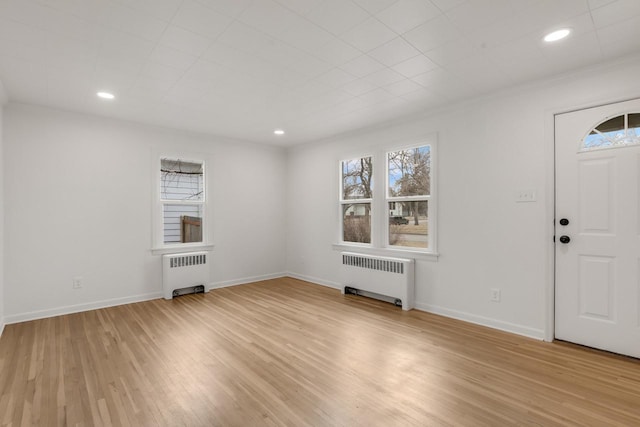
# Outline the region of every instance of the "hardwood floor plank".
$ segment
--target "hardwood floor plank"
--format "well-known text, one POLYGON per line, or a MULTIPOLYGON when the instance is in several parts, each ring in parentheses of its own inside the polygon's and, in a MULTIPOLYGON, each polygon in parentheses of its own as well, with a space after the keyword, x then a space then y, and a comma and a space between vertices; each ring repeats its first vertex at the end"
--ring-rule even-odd
POLYGON ((338 291, 287 277, 167 300, 162 299, 6 326, 0 342, 0 425, 85 426, 576 426, 640 426, 640 361, 565 343, 546 343, 418 311, 405 312, 389 304, 360 297, 341 295, 338 291))

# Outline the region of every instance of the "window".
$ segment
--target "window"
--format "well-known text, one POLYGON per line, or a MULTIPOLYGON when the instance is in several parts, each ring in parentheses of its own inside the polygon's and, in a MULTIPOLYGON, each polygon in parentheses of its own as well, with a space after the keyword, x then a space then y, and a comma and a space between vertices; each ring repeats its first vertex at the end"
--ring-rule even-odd
POLYGON ((434 224, 435 202, 433 176, 433 160, 435 141, 429 140, 390 151, 377 152, 370 156, 340 161, 340 245, 361 246, 362 250, 375 252, 386 248, 398 250, 429 253, 435 253, 435 229, 434 224), (379 179, 384 185, 373 186, 374 181, 379 179))
POLYGON ((341 198, 340 198, 342 217, 342 239, 345 242, 360 243, 371 243, 371 215, 373 195, 372 192, 373 187, 372 176, 373 166, 372 161, 372 157, 365 157, 356 159, 343 161, 341 163, 341 198))
POLYGON ((588 133, 581 143, 580 151, 588 151, 596 149, 621 147, 640 144, 640 113, 625 114, 608 119, 598 125, 588 133))
POLYGON ((416 147, 387 153, 387 200, 389 213, 388 220, 388 233, 387 238, 389 246, 396 246, 425 249, 429 247, 428 231, 429 205, 431 182, 431 149, 429 145, 416 147))
POLYGON ((162 219, 162 243, 165 245, 203 242, 203 222, 205 207, 204 176, 204 162, 188 161, 178 159, 162 158, 160 162, 160 199, 162 219))

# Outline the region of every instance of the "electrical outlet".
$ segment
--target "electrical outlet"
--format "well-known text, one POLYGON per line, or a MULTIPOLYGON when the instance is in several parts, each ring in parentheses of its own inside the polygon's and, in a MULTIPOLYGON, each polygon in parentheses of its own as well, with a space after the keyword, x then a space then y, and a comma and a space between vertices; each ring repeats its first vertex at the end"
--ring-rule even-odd
POLYGON ((491 299, 489 299, 493 302, 500 302, 501 297, 501 293, 500 289, 496 288, 493 288, 489 291, 491 291, 491 299))
POLYGON ((78 276, 77 276, 73 278, 73 289, 77 289, 82 288, 82 277, 78 276))

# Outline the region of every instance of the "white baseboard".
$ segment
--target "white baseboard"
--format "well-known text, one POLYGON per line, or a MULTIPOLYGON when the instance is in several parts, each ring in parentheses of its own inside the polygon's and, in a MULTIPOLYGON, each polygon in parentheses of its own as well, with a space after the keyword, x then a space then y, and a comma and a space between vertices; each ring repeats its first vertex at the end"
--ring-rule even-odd
POLYGON ((0 318, 0 338, 1 338, 5 325, 5 323, 4 318, 0 318))
POLYGON ((57 308, 5 316, 5 323, 10 324, 34 320, 69 314, 98 309, 120 305, 145 301, 162 298, 162 291, 152 293, 127 297, 110 299, 96 302, 59 307, 57 308))
MULTIPOLYGON (((4 323, 9 324, 75 313, 126 304, 139 302, 162 298, 164 294, 160 291, 147 294, 112 299, 82 304, 61 307, 50 309, 5 316, 4 323)), ((208 290, 249 283, 277 278, 286 276, 286 273, 273 273, 275 274, 264 275, 244 278, 208 284, 208 290)))
POLYGON ((287 273, 282 272, 280 273, 276 273, 264 275, 248 277, 237 279, 225 281, 210 283, 208 286, 208 290, 210 290, 234 286, 256 282, 278 278, 287 276, 287 273))
MULTIPOLYGON (((450 309, 434 305, 422 303, 415 301, 415 309, 422 311, 460 320, 479 325, 536 339, 544 340, 544 330, 532 328, 525 326, 473 314, 450 309)), ((286 272, 288 276, 320 285, 338 289, 342 289, 342 285, 336 282, 328 281, 315 277, 302 275, 292 272, 286 272)))
POLYGON ((544 340, 544 330, 532 328, 525 326, 486 317, 433 305, 415 302, 415 308, 419 310, 467 322, 500 330, 535 339, 544 340))
POLYGON ((324 280, 319 278, 303 275, 288 271, 285 275, 289 277, 309 282, 320 285, 337 289, 341 290, 344 287, 340 283, 331 281, 324 280))

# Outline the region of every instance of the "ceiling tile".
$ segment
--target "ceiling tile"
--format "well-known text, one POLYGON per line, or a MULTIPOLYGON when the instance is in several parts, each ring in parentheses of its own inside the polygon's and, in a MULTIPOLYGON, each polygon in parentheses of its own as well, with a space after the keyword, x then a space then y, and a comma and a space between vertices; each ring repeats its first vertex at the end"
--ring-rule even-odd
POLYGON ((617 0, 588 0, 590 10, 593 10, 606 5, 615 1, 617 0))
POLYGON ((432 3, 442 11, 445 12, 466 2, 468 0, 431 0, 432 3))
POLYGON ((193 0, 186 0, 181 6, 177 13, 171 22, 174 25, 178 26, 195 33, 215 39, 217 37, 225 31, 232 21, 232 19, 209 8, 193 0))
POLYGON ((275 42, 273 39, 255 28, 248 26, 238 21, 235 21, 226 28, 226 30, 216 40, 216 42, 221 43, 232 48, 238 49, 246 53, 253 53, 257 52, 275 42))
MULTIPOLYGON (((274 40, 256 53, 256 56, 263 60, 279 66, 286 67, 290 66, 290 65, 301 61, 310 56, 303 51, 280 41, 274 40)), ((315 57, 309 60, 318 61, 315 57)))
MULTIPOLYGON (((127 33, 152 41, 158 41, 167 27, 167 22, 144 13, 140 11, 115 4, 113 4, 109 12, 111 21, 116 23, 116 28, 127 33)), ((104 17, 99 14, 93 18, 93 22, 101 25, 104 17)))
POLYGON ((363 77, 378 71, 386 67, 376 61, 372 58, 366 55, 362 55, 362 56, 341 65, 340 68, 349 73, 357 77, 363 77))
POLYGON ((356 77, 338 68, 334 68, 317 77, 316 80, 317 82, 336 88, 343 86, 357 79, 356 77))
POLYGON ((386 91, 396 96, 401 96, 406 95, 412 92, 422 90, 423 88, 422 86, 408 79, 403 80, 399 81, 392 84, 384 87, 386 91))
POLYGON ((370 17, 368 13, 353 3, 342 0, 326 0, 320 3, 304 16, 308 19, 326 30, 336 35, 341 35, 364 21, 370 17))
POLYGON ((196 87, 199 86, 206 87, 212 84, 224 84, 229 76, 236 72, 226 66, 201 59, 199 59, 185 72, 181 78, 182 84, 190 84, 196 87))
POLYGON ((597 28, 601 28, 607 26, 623 21, 636 16, 640 15, 640 1, 636 0, 619 0, 591 11, 594 23, 597 28))
POLYGON ((324 2, 324 0, 275 0, 280 4, 290 10, 300 15, 304 15, 308 13, 317 6, 324 2))
POLYGON ((195 0, 198 2, 218 12, 231 17, 235 18, 241 14, 254 0, 195 0))
POLYGON ((405 79, 405 77, 393 70, 389 68, 385 68, 381 70, 366 76, 365 80, 370 82, 379 87, 385 86, 405 79))
POLYGON ((198 59, 195 55, 163 45, 158 45, 149 57, 150 60, 158 63, 183 70, 187 69, 195 63, 198 59))
POLYGON ((391 41, 369 52, 367 54, 379 62, 387 66, 392 66, 416 56, 421 53, 399 36, 391 41))
POLYGON ((136 60, 142 60, 146 59, 154 48, 154 43, 119 31, 111 31, 104 39, 100 48, 100 55, 107 55, 112 58, 120 58, 136 60))
POLYGON ((472 55, 476 51, 470 42, 463 38, 446 43, 428 51, 424 55, 438 65, 443 66, 472 55))
POLYGON ((598 29, 597 33, 602 49, 602 53, 608 58, 612 58, 619 54, 626 54, 636 50, 640 49, 640 17, 636 16, 628 20, 612 25, 598 29))
POLYGON ((464 33, 470 32, 482 27, 491 25, 508 17, 513 13, 513 4, 512 0, 485 0, 481 1, 468 1, 448 10, 446 14, 452 25, 456 27, 464 33))
POLYGON ((169 87, 173 85, 181 78, 184 73, 183 70, 164 65, 154 62, 148 61, 143 67, 138 77, 138 80, 150 81, 157 82, 169 87))
POLYGON ((46 31, 26 24, 10 20, 3 19, 1 14, 0 17, 0 40, 5 41, 10 41, 25 46, 43 49, 47 46, 49 35, 46 31))
POLYGON ((453 87, 457 85, 465 86, 462 80, 443 69, 436 69, 414 77, 411 80, 427 88, 436 88, 441 90, 453 87))
POLYGON ((406 77, 410 78, 434 69, 438 67, 438 65, 425 56, 421 54, 393 66, 392 69, 393 69, 406 77))
POLYGON ((119 3, 138 10, 165 21, 170 21, 172 17, 174 17, 178 9, 183 2, 183 0, 113 0, 119 3))
POLYGON ((451 24, 445 16, 442 15, 434 19, 413 29, 402 36, 415 47, 424 53, 440 46, 446 43, 462 38, 462 34, 455 28, 451 24))
POLYGON ((287 29, 290 28, 301 19, 298 15, 272 0, 260 0, 252 3, 238 18, 241 22, 258 29, 267 34, 273 36, 278 36, 287 29))
POLYGON ((370 18, 341 36, 343 40, 364 52, 366 52, 384 44, 397 36, 395 33, 375 18, 370 18))
POLYGON ((428 0, 400 0, 388 8, 375 15, 382 22, 397 33, 402 34, 442 14, 442 12, 428 0))
POLYGON ((596 33, 592 32, 578 36, 565 40, 566 42, 564 49, 552 50, 545 49, 543 53, 547 62, 554 64, 547 68, 550 74, 556 74, 583 67, 595 61, 601 61, 605 58, 598 44, 598 38, 596 33))
POLYGON ((367 104, 377 104, 383 102, 387 102, 395 97, 395 96, 383 89, 375 89, 364 94, 358 97, 362 100, 367 104))
POLYGON ((306 55, 302 56, 296 61, 286 67, 298 73, 307 78, 314 78, 328 71, 333 68, 333 65, 315 58, 310 55, 306 55))
POLYGON ((203 53, 212 42, 208 38, 173 25, 171 25, 166 30, 162 36, 160 43, 165 46, 185 52, 195 56, 201 56, 203 53))
POLYGON ((351 94, 355 96, 359 96, 363 94, 376 89, 377 87, 376 85, 362 78, 351 82, 343 86, 342 89, 351 94))
POLYGON ((468 57, 463 60, 450 64, 445 67, 447 71, 456 76, 479 92, 487 92, 494 89, 499 86, 511 83, 509 75, 495 66, 489 58, 479 54, 475 54, 468 57))
POLYGON ((288 25, 277 37, 281 40, 297 48, 310 53, 329 42, 333 37, 329 32, 302 18, 294 18, 288 25))
POLYGON ((333 38, 329 42, 318 48, 313 52, 315 56, 335 65, 339 65, 352 60, 362 55, 361 51, 341 40, 337 38, 333 38))
POLYGON ((373 15, 374 15, 383 10, 391 6, 399 0, 354 0, 355 3, 368 12, 373 15))

